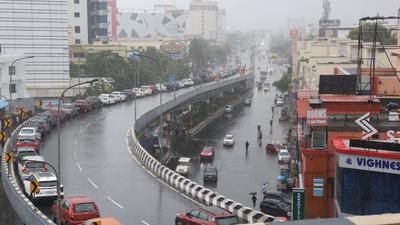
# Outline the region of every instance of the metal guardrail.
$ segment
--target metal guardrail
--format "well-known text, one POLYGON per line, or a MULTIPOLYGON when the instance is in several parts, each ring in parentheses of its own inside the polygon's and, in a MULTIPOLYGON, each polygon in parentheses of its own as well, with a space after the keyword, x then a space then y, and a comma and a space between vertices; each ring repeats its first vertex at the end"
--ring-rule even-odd
MULTIPOLYGON (((195 182, 176 173, 174 171, 163 165, 156 159, 152 156, 141 146, 136 137, 136 132, 140 133, 147 125, 158 117, 160 112, 160 108, 159 106, 140 116, 133 124, 134 129, 130 129, 128 136, 130 138, 132 146, 130 150, 139 163, 141 163, 146 169, 157 177, 165 182, 175 189, 189 197, 200 202, 223 208, 233 213, 243 220, 251 223, 272 221, 275 218, 245 206, 200 185, 195 182)), ((254 79, 254 75, 246 75, 234 79, 223 81, 198 89, 192 91, 178 96, 175 101, 171 100, 163 104, 164 111, 167 111, 185 102, 198 95, 238 82, 249 79, 254 79)))
POLYGON ((16 142, 16 137, 19 132, 21 128, 25 127, 29 125, 29 120, 20 125, 13 131, 12 135, 8 138, 2 151, 1 164, 2 162, 1 168, 2 176, 1 176, 3 187, 8 198, 12 206, 19 217, 24 224, 35 225, 55 225, 52 221, 33 205, 31 201, 26 197, 20 188, 14 172, 14 162, 6 163, 5 158, 5 151, 12 152, 15 146, 16 142))

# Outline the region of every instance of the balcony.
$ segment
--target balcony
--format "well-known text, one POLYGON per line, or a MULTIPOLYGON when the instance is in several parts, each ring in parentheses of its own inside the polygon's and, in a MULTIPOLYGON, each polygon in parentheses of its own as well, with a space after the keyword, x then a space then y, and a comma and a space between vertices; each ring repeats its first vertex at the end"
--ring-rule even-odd
POLYGON ((98 23, 91 25, 91 28, 94 29, 108 29, 108 23, 98 23))
POLYGON ((91 12, 91 16, 107 16, 108 14, 108 10, 98 10, 96 9, 91 12))

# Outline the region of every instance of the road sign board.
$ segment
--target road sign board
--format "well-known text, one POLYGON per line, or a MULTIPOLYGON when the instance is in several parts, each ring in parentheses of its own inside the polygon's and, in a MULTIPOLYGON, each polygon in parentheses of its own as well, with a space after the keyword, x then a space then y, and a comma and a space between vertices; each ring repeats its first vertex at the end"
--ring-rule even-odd
POLYGON ((10 118, 5 118, 3 121, 3 126, 6 128, 10 128, 12 125, 12 119, 10 118))
POLYGON ((292 195, 292 220, 302 220, 304 219, 305 209, 305 195, 304 188, 293 188, 292 195))
POLYGON ((23 106, 19 106, 21 107, 18 107, 16 111, 17 111, 18 114, 22 116, 25 111, 24 107, 23 106))
POLYGON ((29 118, 28 117, 28 113, 27 112, 23 112, 22 115, 21 115, 23 119, 29 118))
POLYGON ((36 193, 36 194, 40 192, 39 185, 38 181, 36 180, 32 181, 30 181, 30 193, 36 193))
POLYGON ((11 152, 6 152, 5 156, 5 160, 7 163, 11 162, 11 161, 13 157, 11 152))
POLYGON ((0 141, 5 141, 7 138, 7 136, 5 132, 0 132, 0 141))
POLYGON ((90 224, 92 225, 101 225, 101 221, 99 220, 100 221, 95 221, 90 224))
POLYGON ((363 130, 363 138, 361 139, 365 140, 372 136, 378 132, 370 123, 370 112, 367 113, 360 117, 355 121, 363 130))

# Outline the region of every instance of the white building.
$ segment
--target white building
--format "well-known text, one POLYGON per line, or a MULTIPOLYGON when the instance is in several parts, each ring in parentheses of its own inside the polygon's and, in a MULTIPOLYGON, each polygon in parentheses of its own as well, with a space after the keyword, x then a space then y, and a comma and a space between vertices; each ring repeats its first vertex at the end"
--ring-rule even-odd
POLYGON ((88 35, 88 4, 87 6, 88 1, 86 0, 68 0, 68 26, 70 34, 69 36, 71 40, 70 39, 70 44, 88 44, 89 40, 88 35))
POLYGON ((219 10, 217 3, 212 1, 192 0, 190 4, 188 12, 188 16, 186 24, 186 36, 190 38, 191 37, 201 37, 207 40, 221 41, 224 36, 225 28, 225 10, 219 10))
MULTIPOLYGON (((49 97, 58 96, 61 92, 69 83, 69 56, 67 35, 68 37, 67 0, 41 0, 39 4, 37 1, 18 1, 9 0, 5 1, 0 1, 0 43, 2 47, 2 52, 11 55, 15 55, 34 56, 34 58, 24 60, 26 75, 26 87, 29 94, 33 97, 49 97)), ((21 70, 17 67, 17 74, 21 70)))

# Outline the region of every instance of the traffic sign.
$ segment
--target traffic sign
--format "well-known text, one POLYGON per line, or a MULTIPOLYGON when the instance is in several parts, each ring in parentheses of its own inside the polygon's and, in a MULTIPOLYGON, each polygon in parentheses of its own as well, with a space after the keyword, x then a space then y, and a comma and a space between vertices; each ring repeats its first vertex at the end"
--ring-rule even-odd
POLYGON ((30 181, 30 193, 36 193, 36 194, 40 192, 39 185, 38 181, 36 180, 32 181, 30 181))
POLYGON ((10 128, 12 125, 12 119, 10 118, 5 118, 3 121, 3 126, 6 128, 10 128))
POLYGON ((39 98, 36 102, 37 107, 41 108, 43 104, 43 101, 40 99, 39 98))
POLYGON ((27 112, 23 112, 22 115, 21 115, 23 119, 29 118, 28 117, 28 113, 27 112))
POLYGON ((23 116, 23 114, 25 111, 24 107, 23 106, 19 106, 21 107, 18 107, 16 111, 17 111, 17 113, 21 116, 23 116))
POLYGON ((5 132, 0 132, 0 141, 5 141, 7 138, 7 136, 5 132))
POLYGON ((292 220, 302 220, 304 219, 305 211, 305 195, 304 188, 293 188, 292 193, 292 220))
POLYGON ((90 224, 92 225, 101 225, 101 221, 99 220, 100 221, 95 221, 90 224))
POLYGON ((6 152, 5 156, 5 160, 7 163, 11 162, 11 161, 13 157, 11 152, 6 152))

